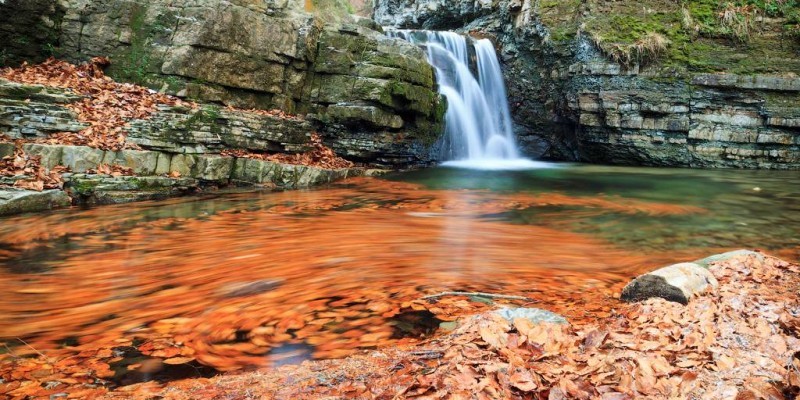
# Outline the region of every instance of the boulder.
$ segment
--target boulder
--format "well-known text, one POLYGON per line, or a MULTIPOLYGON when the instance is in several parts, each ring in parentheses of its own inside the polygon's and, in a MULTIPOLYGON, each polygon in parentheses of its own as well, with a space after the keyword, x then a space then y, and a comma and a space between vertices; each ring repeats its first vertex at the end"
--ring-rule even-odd
POLYGON ((58 165, 62 165, 62 158, 64 146, 58 145, 32 144, 23 144, 23 151, 29 155, 34 156, 39 156, 41 165, 48 169, 51 169, 58 165))
POLYGON ((668 266, 639 276, 623 288, 621 300, 631 302, 640 301, 655 297, 661 298, 678 303, 687 304, 692 297, 701 293, 710 287, 718 286, 717 280, 705 267, 695 263, 681 263, 668 266))

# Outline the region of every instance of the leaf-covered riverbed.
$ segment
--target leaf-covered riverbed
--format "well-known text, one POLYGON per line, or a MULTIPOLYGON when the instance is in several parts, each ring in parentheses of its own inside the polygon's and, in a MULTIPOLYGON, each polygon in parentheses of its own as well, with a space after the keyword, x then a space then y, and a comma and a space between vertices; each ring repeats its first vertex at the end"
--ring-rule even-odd
MULTIPOLYGON (((660 344, 660 338, 641 336, 630 323, 634 309, 617 300, 622 286, 639 273, 671 263, 695 259, 733 248, 724 235, 718 245, 696 240, 701 236, 655 236, 653 227, 637 229, 642 219, 658 226, 672 224, 674 233, 689 231, 680 221, 701 220, 709 238, 717 238, 712 221, 752 221, 749 211, 738 216, 702 201, 681 201, 638 184, 613 193, 598 174, 596 186, 580 186, 584 192, 552 189, 504 190, 500 187, 442 188, 434 184, 360 178, 323 190, 275 193, 250 193, 7 218, 0 228, 0 286, 6 295, 0 300, 0 333, 3 343, 0 390, 10 396, 68 394, 80 397, 127 390, 128 385, 146 382, 129 390, 149 392, 178 379, 208 377, 224 372, 277 367, 310 359, 335 359, 356 354, 355 359, 306 365, 293 372, 266 373, 269 379, 297 377, 304 368, 346 371, 350 363, 422 359, 423 363, 387 364, 389 369, 370 370, 372 379, 390 379, 405 370, 408 395, 439 391, 453 357, 445 355, 449 348, 425 347, 445 339, 457 320, 505 305, 543 308, 564 315, 572 325, 554 334, 565 350, 587 337, 590 327, 660 344), (627 238, 652 237, 637 249, 608 232, 582 231, 582 227, 603 219, 619 221, 614 230, 628 230, 627 238), (485 292, 516 297, 446 296, 423 299, 445 291, 485 292), (434 373, 436 362, 446 367, 416 389, 410 382, 434 373), (387 356, 372 357, 378 349, 387 349, 387 356)), ((753 232, 740 225, 742 246, 754 243, 790 258, 798 250, 791 238, 779 234, 792 226, 790 213, 783 225, 761 235, 761 243, 750 242, 753 232)), ((538 372, 519 384, 538 393, 572 376, 556 370, 538 372)), ((518 325, 490 324, 504 343, 524 347, 518 325)), ((652 376, 672 381, 677 370, 718 365, 705 349, 697 365, 673 366, 652 376)), ((467 325, 458 328, 466 343, 489 340, 467 325)), ((475 357, 512 357, 479 343, 475 357)), ((775 211, 788 196, 774 193, 763 183, 775 211)), ((731 195, 720 187, 701 181, 707 193, 731 195)), ((485 387, 511 391, 510 381, 498 381, 485 387)), ((658 312, 683 313, 672 305, 659 305, 658 312)), ((688 320, 672 319, 671 323, 705 329, 688 320)), ((366 387, 393 387, 359 378, 366 387)), ((472 369, 456 373, 487 375, 488 371, 472 369)), ((652 353, 673 363, 676 358, 665 353, 652 353)), ((200 390, 190 383, 179 390, 200 390)), ((355 388, 354 396, 372 396, 355 388)), ((220 377, 214 385, 236 378, 220 377)), ((609 334, 606 340, 627 341, 609 334)), ((493 185, 504 183, 497 175, 493 185)), ((665 352, 687 350, 664 348, 665 352)))

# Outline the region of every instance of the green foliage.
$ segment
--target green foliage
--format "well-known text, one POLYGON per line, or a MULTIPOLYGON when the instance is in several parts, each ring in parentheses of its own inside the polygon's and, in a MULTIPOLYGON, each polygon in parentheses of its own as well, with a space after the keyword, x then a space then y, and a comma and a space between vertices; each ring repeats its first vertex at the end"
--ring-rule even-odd
POLYGON ((559 43, 568 42, 576 38, 578 30, 578 17, 579 9, 582 3, 581 0, 540 0, 537 4, 538 8, 536 13, 542 21, 548 28, 550 33, 549 39, 553 42, 559 43))
POLYGON ((591 36, 595 43, 604 53, 617 62, 625 65, 654 63, 667 54, 670 47, 676 40, 680 41, 684 40, 680 16, 676 13, 654 13, 642 16, 620 14, 591 20, 588 25, 591 36))

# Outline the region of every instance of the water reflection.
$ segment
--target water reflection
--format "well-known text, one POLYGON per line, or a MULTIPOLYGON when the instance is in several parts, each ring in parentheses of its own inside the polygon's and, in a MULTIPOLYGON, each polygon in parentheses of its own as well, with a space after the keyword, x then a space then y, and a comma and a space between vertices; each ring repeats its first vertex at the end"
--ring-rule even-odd
POLYGON ((739 247, 762 247, 789 258, 798 256, 800 208, 797 174, 763 174, 739 171, 644 170, 570 166, 559 169, 493 174, 447 169, 427 170, 380 179, 357 179, 323 190, 276 193, 250 193, 60 212, 2 219, 0 235, 0 337, 16 352, 26 351, 14 338, 21 338, 39 350, 63 356, 106 346, 133 346, 146 357, 197 362, 222 370, 295 361, 306 357, 330 358, 405 340, 429 332, 431 326, 482 306, 470 303, 438 304, 417 301, 424 295, 448 290, 498 292, 528 296, 539 306, 563 313, 577 322, 613 308, 613 295, 631 276, 652 267, 739 247))

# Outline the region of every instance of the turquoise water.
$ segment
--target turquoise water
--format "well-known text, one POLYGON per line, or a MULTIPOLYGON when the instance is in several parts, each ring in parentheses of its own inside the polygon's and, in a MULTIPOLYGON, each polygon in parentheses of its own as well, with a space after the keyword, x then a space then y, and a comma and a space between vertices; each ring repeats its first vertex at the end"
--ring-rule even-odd
POLYGON ((551 205, 489 216, 514 223, 566 228, 572 231, 596 235, 632 250, 656 249, 665 250, 698 247, 718 248, 739 247, 773 250, 786 249, 800 249, 800 171, 708 170, 621 167, 551 163, 551 167, 524 171, 483 171, 453 168, 435 168, 390 175, 387 179, 419 184, 437 190, 484 190, 503 193, 560 193, 571 196, 586 197, 598 196, 699 207, 707 212, 684 215, 653 216, 640 213, 636 214, 607 212, 597 215, 582 215, 580 207, 551 205))

